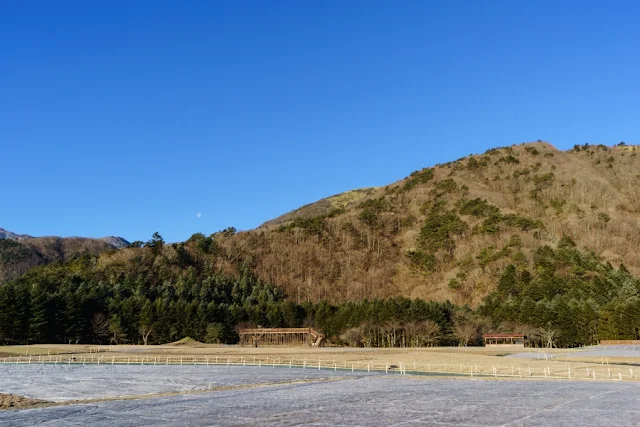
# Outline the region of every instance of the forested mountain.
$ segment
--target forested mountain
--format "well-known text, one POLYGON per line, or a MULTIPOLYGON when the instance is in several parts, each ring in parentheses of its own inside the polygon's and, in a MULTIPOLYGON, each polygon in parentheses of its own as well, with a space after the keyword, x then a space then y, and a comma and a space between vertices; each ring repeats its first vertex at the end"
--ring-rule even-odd
POLYGON ((129 242, 119 237, 107 237, 99 239, 72 237, 63 238, 51 236, 45 237, 35 237, 23 234, 17 234, 0 228, 0 284, 22 275, 32 267, 58 261, 63 261, 86 254, 97 255, 103 252, 122 248, 128 246, 129 242))
POLYGON ((312 325, 326 332, 332 340, 357 345, 422 345, 436 343, 474 342, 480 331, 523 331, 540 343, 568 346, 593 343, 600 339, 640 339, 640 258, 640 162, 637 147, 577 146, 565 153, 543 142, 499 148, 419 171, 389 186, 348 192, 304 207, 251 231, 237 232, 233 227, 210 235, 196 234, 184 243, 166 244, 158 233, 147 242, 135 242, 126 248, 78 257, 66 262, 37 267, 0 288, 0 338, 7 342, 72 341, 107 342, 166 342, 188 335, 200 340, 234 342, 234 328, 241 323, 266 326, 312 325))
POLYGON ((234 239, 220 240, 220 246, 229 259, 242 259, 250 263, 259 277, 281 286, 287 294, 301 301, 325 299, 336 301, 403 295, 476 306, 495 286, 505 267, 510 264, 533 271, 536 250, 545 246, 556 247, 562 236, 569 236, 581 250, 592 251, 613 265, 623 264, 634 274, 640 273, 640 161, 636 147, 577 146, 568 151, 561 151, 546 143, 541 142, 493 149, 449 163, 417 171, 405 179, 388 186, 368 191, 367 195, 350 203, 319 203, 325 210, 305 208, 315 216, 298 217, 281 225, 238 234, 234 239))

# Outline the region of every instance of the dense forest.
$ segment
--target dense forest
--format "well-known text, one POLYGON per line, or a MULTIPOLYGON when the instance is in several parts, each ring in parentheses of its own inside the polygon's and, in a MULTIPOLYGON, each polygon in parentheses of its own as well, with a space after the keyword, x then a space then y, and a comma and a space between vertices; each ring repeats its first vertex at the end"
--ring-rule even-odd
MULTIPOLYGON (((395 346, 464 345, 480 344, 481 333, 498 331, 526 333, 534 345, 576 346, 596 343, 600 339, 640 339, 640 282, 622 265, 616 269, 592 253, 581 252, 569 237, 563 237, 555 249, 548 246, 540 247, 534 256, 534 268, 530 271, 525 264, 507 264, 494 291, 488 294, 476 310, 454 304, 399 297, 332 304, 326 301, 295 301, 278 288, 257 278, 245 264, 235 276, 225 275, 193 256, 193 248, 206 252, 214 246, 216 236, 195 235, 187 242, 168 246, 157 232, 149 242, 131 244, 139 256, 127 265, 100 267, 98 256, 85 255, 66 262, 36 267, 23 276, 0 287, 0 341, 5 344, 30 343, 130 343, 151 344, 172 342, 187 336, 209 343, 236 343, 238 326, 289 327, 312 326, 326 333, 331 343, 355 346, 395 346)), ((517 238, 511 245, 517 247, 517 238)))

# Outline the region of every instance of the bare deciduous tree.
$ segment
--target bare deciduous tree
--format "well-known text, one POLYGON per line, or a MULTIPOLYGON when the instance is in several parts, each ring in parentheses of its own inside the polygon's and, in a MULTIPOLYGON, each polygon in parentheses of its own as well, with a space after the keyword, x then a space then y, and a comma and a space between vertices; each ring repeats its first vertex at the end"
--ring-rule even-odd
POLYGON ((350 328, 345 331, 340 337, 340 339, 348 343, 352 347, 358 347, 363 340, 363 336, 361 332, 360 328, 350 328))
POLYGON ((466 347, 471 339, 475 338, 477 334, 478 330, 478 326, 474 322, 470 320, 459 320, 454 323, 454 327, 453 331, 462 346, 466 347))
POLYGON ((98 312, 92 316, 91 323, 92 329, 95 335, 99 338, 100 342, 108 337, 110 332, 109 325, 109 321, 106 315, 102 312, 98 312))
POLYGON ((143 340, 144 345, 148 345, 148 341, 149 337, 153 331, 153 325, 147 324, 146 323, 140 325, 138 330, 143 340))
POLYGON ((545 329, 540 329, 540 334, 542 338, 543 344, 546 348, 550 348, 555 347, 555 342, 557 331, 552 329, 550 324, 549 327, 545 329))

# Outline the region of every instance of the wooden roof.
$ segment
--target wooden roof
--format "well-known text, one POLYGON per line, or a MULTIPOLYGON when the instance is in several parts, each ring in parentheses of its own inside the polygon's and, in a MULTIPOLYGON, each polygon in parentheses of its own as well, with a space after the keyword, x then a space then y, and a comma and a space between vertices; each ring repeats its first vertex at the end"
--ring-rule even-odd
POLYGON ((525 338, 525 334, 514 334, 502 333, 500 334, 486 334, 482 336, 485 338, 525 338))

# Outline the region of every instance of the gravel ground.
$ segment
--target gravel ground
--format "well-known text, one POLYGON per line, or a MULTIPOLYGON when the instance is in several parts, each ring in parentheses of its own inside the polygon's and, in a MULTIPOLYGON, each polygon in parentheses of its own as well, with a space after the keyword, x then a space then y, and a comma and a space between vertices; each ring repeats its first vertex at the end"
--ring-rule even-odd
MULTIPOLYGON (((133 400, 99 402, 16 411, 0 412, 0 426, 68 426, 97 425, 110 427, 131 426, 257 426, 304 425, 393 426, 397 425, 482 426, 640 426, 640 384, 606 382, 449 380, 437 380, 420 377, 362 375, 334 381, 288 384, 236 389, 133 400)), ((218 367, 213 371, 228 382, 247 384, 258 378, 260 368, 218 367)), ((310 372, 272 368, 271 372, 294 376, 314 375, 310 372)), ((82 375, 85 370, 67 371, 67 376, 82 375)), ((315 374, 327 377, 328 372, 321 371, 315 374)), ((192 367, 182 367, 181 374, 192 367)), ((191 375, 203 374, 201 369, 191 375)), ((156 381, 158 377, 152 376, 149 381, 156 381)), ((46 382, 48 377, 42 377, 40 382, 46 382)), ((114 380, 110 387, 118 386, 114 380)))
POLYGON ((108 398, 172 392, 182 392, 229 386, 272 383, 288 381, 334 377, 352 375, 351 371, 306 369, 261 367, 192 366, 86 365, 22 365, 0 364, 0 393, 6 393, 55 402, 84 399, 108 398))

